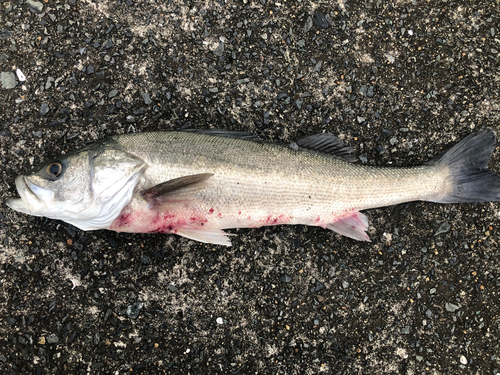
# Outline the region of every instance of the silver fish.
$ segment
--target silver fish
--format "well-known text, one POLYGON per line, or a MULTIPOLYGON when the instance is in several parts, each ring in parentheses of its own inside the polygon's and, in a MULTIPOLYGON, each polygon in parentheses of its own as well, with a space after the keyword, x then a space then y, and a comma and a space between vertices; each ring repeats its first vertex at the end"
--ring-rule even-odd
POLYGON ((418 200, 445 203, 499 201, 500 197, 500 176, 486 168, 496 144, 496 135, 491 129, 470 135, 443 154, 420 166, 405 168, 372 167, 355 164, 351 148, 329 133, 307 137, 298 141, 298 149, 262 142, 249 135, 228 131, 158 132, 121 135, 98 141, 78 151, 64 155, 16 178, 16 186, 21 199, 9 199, 6 204, 15 211, 62 220, 84 230, 108 229, 120 232, 147 233, 151 232, 172 233, 206 243, 230 245, 229 236, 221 230, 231 228, 256 228, 269 225, 298 224, 323 227, 353 239, 368 241, 368 221, 362 210, 418 200))

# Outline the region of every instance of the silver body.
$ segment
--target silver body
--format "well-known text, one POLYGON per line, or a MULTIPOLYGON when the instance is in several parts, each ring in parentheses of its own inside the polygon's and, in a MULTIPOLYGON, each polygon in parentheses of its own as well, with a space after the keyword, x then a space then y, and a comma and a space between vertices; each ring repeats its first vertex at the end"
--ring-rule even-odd
POLYGON ((370 240, 366 234, 368 223, 361 210, 417 200, 438 201, 452 190, 447 166, 438 165, 407 168, 376 168, 350 163, 329 155, 307 150, 297 150, 273 144, 187 132, 158 132, 122 135, 99 141, 77 152, 63 156, 65 171, 59 180, 47 181, 43 168, 30 174, 17 177, 16 182, 21 199, 8 201, 9 206, 21 212, 64 220, 84 230, 103 229, 131 232, 159 232, 174 233, 204 242, 230 245, 229 240, 221 230, 229 228, 244 228, 283 224, 300 224, 320 226, 359 240, 370 240), (181 190, 170 196, 159 206, 153 207, 142 194, 145 190, 169 180, 205 173, 214 174, 200 186, 181 190))
POLYGON ((162 133, 146 133, 115 137, 116 142, 133 156, 143 160, 147 165, 139 186, 143 188, 183 176, 209 172, 215 175, 208 180, 208 187, 193 194, 196 202, 192 208, 204 212, 212 208, 223 216, 218 225, 221 229, 239 227, 239 211, 256 218, 285 214, 291 218, 290 224, 302 224, 311 225, 320 215, 323 225, 332 222, 347 211, 356 211, 417 200, 428 200, 447 193, 447 175, 443 168, 421 166, 410 168, 384 168, 368 167, 347 162, 331 156, 304 150, 297 150, 269 143, 263 143, 199 134, 166 132, 162 133))

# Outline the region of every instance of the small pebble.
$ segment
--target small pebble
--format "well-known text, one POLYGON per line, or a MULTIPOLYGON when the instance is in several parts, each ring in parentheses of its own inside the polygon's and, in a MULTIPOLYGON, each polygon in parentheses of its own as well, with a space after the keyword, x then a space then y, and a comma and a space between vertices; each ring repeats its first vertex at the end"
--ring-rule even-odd
POLYGON ((221 324, 225 323, 223 322, 223 318, 219 317, 216 319, 217 324, 223 325, 221 324))
POLYGON ((60 341, 59 340, 58 336, 54 334, 51 334, 46 338, 46 342, 49 344, 56 344, 60 341))
POLYGON ((313 20, 311 16, 309 16, 306 21, 304 27, 304 32, 306 33, 311 29, 313 24, 313 20))
POLYGON ((42 12, 43 8, 43 4, 40 2, 32 0, 27 0, 26 3, 31 11, 35 13, 39 13, 42 12))
POLYGON ((45 116, 49 111, 50 109, 47 103, 43 103, 41 106, 40 110, 40 114, 41 116, 45 116))
POLYGON ((325 288, 324 284, 318 281, 317 280, 315 289, 316 291, 320 291, 324 289, 325 289, 325 288))
POLYGON ((179 289, 173 285, 169 285, 168 288, 169 291, 173 293, 174 293, 179 289))
POLYGON ((222 56, 224 52, 224 42, 221 41, 218 46, 213 52, 216 56, 222 56))
POLYGON ((110 39, 109 39, 104 42, 103 47, 104 49, 108 49, 112 47, 113 47, 113 41, 110 39))
POLYGON ((17 68, 16 71, 17 76, 19 81, 22 82, 26 81, 26 77, 25 76, 19 68, 17 68))
POLYGON ((282 281, 286 283, 289 283, 291 281, 291 277, 285 274, 281 276, 280 279, 282 281))
POLYGON ((132 319, 138 318, 140 310, 143 308, 144 305, 145 304, 141 302, 137 302, 133 304, 128 306, 126 312, 127 316, 132 319))
POLYGON ((314 21, 315 25, 322 29, 324 29, 328 28, 329 25, 327 20, 325 16, 322 12, 317 12, 314 16, 314 21))
POLYGON ((17 81, 15 76, 13 72, 1 72, 0 75, 0 79, 2 86, 6 89, 11 89, 17 86, 17 81))
POLYGON ((440 234, 445 233, 449 231, 451 227, 449 223, 447 222, 443 222, 437 231, 436 230, 435 236, 439 235, 440 234))
POLYGON ((142 96, 145 104, 148 105, 152 103, 152 101, 150 97, 147 93, 143 94, 142 96))
POLYGON ((0 32, 0 40, 4 40, 9 38, 13 35, 12 31, 11 31, 7 29, 2 29, 0 32))

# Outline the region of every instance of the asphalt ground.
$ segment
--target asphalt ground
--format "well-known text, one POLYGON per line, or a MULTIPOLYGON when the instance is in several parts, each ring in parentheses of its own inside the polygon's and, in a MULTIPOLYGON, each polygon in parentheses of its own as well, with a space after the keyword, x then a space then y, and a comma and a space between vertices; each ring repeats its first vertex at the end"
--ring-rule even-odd
MULTIPOLYGON (((338 135, 354 148, 361 164, 386 166, 417 165, 483 127, 499 130, 499 89, 500 9, 497 1, 370 1, 334 2, 284 1, 133 1, 19 0, 0 3, 0 140, 1 148, 0 219, 0 370, 1 374, 317 374, 500 374, 499 240, 499 203, 441 205, 417 202, 369 211, 371 243, 357 242, 320 228, 289 226, 234 230, 233 247, 206 245, 175 236, 156 234, 119 234, 107 231, 84 232, 62 222, 15 213, 4 204, 7 197, 17 196, 13 178, 37 164, 101 138, 120 133, 189 128, 221 128, 247 131, 271 142, 286 143, 324 131, 338 135)), ((500 172, 498 147, 489 167, 500 172)))

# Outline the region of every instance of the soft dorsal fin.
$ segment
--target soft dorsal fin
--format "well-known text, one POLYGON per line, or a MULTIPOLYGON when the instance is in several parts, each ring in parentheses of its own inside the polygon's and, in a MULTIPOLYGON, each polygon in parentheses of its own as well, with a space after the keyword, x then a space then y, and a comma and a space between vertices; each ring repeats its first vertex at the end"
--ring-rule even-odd
POLYGON ((211 173, 202 173, 204 174, 189 175, 170 180, 154 186, 146 190, 141 192, 141 194, 152 207, 160 206, 166 202, 169 202, 179 200, 189 200, 189 193, 203 189, 206 185, 206 181, 214 175, 211 173))
POLYGON ((354 150, 349 146, 345 144, 342 140, 330 133, 323 133, 306 137, 299 140, 297 142, 298 145, 303 148, 319 152, 326 153, 330 155, 341 159, 345 161, 354 162, 358 159, 353 155, 354 150))
POLYGON ((242 139, 253 141, 263 141, 259 136, 255 135, 242 131, 236 131, 224 129, 183 129, 182 132, 189 132, 194 133, 211 135, 229 138, 233 138, 242 139))

